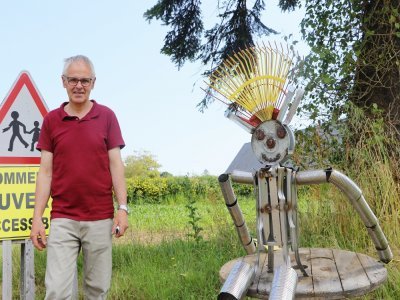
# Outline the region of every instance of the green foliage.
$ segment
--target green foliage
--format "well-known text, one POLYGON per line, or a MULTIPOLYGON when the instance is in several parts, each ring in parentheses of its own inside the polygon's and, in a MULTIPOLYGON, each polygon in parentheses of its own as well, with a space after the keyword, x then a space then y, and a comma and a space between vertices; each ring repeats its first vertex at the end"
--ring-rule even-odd
POLYGON ((392 120, 394 124, 399 124, 400 98, 400 78, 398 70, 400 63, 400 44, 398 40, 399 27, 399 0, 391 1, 384 0, 372 1, 352 0, 354 1, 309 0, 305 2, 305 16, 301 23, 302 37, 311 49, 310 54, 306 57, 302 72, 297 80, 306 86, 308 101, 303 104, 302 113, 315 121, 322 120, 325 124, 331 120, 335 123, 346 115, 344 104, 348 102, 352 102, 367 111, 375 104, 387 113, 388 120, 392 120))
POLYGON ((289 11, 293 10, 298 6, 300 6, 300 0, 279 0, 279 7, 284 11, 289 11))
POLYGON ((162 21, 163 25, 171 26, 171 30, 167 34, 165 38, 165 43, 161 51, 164 54, 172 57, 172 61, 180 67, 182 66, 185 60, 194 60, 201 46, 201 34, 203 30, 203 24, 201 17, 200 0, 192 0, 188 1, 180 0, 159 0, 157 4, 155 5, 144 14, 145 18, 149 21, 155 18, 162 21))
POLYGON ((265 8, 265 4, 263 0, 255 0, 252 8, 247 8, 247 1, 242 0, 217 2, 215 4, 218 11, 223 11, 218 14, 219 21, 212 29, 204 30, 201 15, 201 1, 197 0, 159 0, 156 5, 145 12, 144 17, 150 21, 153 19, 161 20, 163 24, 171 27, 165 38, 165 44, 162 49, 162 53, 171 56, 172 60, 180 67, 188 60, 200 59, 205 64, 211 61, 212 63, 217 65, 230 54, 247 45, 253 45, 253 34, 266 35, 272 33, 276 33, 273 29, 269 28, 262 23, 260 19, 260 14, 265 8))
POLYGON ((188 236, 193 238, 197 244, 204 238, 201 235, 201 231, 204 229, 199 225, 199 221, 201 220, 200 214, 199 216, 198 210, 196 206, 196 198, 192 197, 188 197, 186 206, 185 206, 188 210, 189 223, 191 228, 191 232, 188 233, 188 236))
POLYGON ((236 255, 240 255, 241 251, 240 246, 234 241, 229 240, 224 243, 217 243, 213 240, 198 244, 192 241, 175 240, 152 245, 134 244, 120 245, 113 249, 114 260, 113 265, 113 281, 108 299, 141 299, 145 300, 166 299, 183 299, 196 300, 215 299, 220 289, 220 284, 218 276, 218 271, 222 264, 236 255))
MULTIPOLYGON (((388 127, 385 121, 385 114, 376 107, 372 110, 373 115, 369 115, 354 105, 350 104, 346 106, 346 112, 353 117, 337 125, 337 136, 324 136, 318 128, 309 128, 308 132, 300 133, 299 137, 301 147, 297 148, 295 159, 305 169, 319 169, 331 166, 347 175, 362 189, 364 197, 380 222, 383 229, 390 241, 395 244, 395 248, 399 248, 400 232, 399 224, 400 218, 398 212, 400 208, 400 144, 397 131, 394 126, 388 127)), ((354 210, 348 202, 346 198, 333 187, 324 185, 313 187, 301 187, 302 198, 307 199, 299 206, 304 218, 313 218, 313 223, 306 226, 302 225, 303 231, 307 237, 307 243, 316 243, 320 238, 326 242, 326 236, 333 234, 324 230, 327 229, 336 233, 330 239, 342 247, 366 247, 371 244, 363 225, 358 218, 352 218, 354 210), (347 237, 346 232, 360 232, 357 243, 347 237), (331 223, 334 216, 333 223, 337 222, 338 226, 331 223)))
MULTIPOLYGON (((141 299, 145 300, 160 299, 215 299, 221 288, 218 273, 221 267, 230 260, 246 255, 240 243, 234 226, 222 199, 217 205, 213 201, 198 204, 199 210, 203 216, 204 240, 199 244, 187 238, 185 234, 173 239, 156 239, 157 234, 164 236, 168 233, 168 227, 181 223, 182 216, 186 211, 184 205, 169 205, 162 208, 166 215, 160 216, 156 209, 157 205, 133 205, 132 212, 136 214, 130 219, 130 228, 128 232, 132 232, 132 237, 124 241, 115 240, 113 251, 113 276, 108 299, 141 299), (153 223, 159 223, 158 227, 153 227, 153 223)), ((313 185, 306 191, 300 190, 301 218, 301 247, 339 247, 360 252, 376 257, 376 251, 366 233, 365 226, 357 226, 357 218, 354 218, 354 210, 344 199, 336 197, 341 194, 326 184, 322 189, 313 185), (339 203, 344 205, 342 211, 330 210, 339 203), (348 222, 356 223, 348 227, 348 222), (321 198, 330 199, 321 202, 321 198)), ((400 299, 400 267, 398 259, 399 239, 390 239, 396 251, 395 261, 388 265, 388 282, 370 294, 360 299, 400 299)), ((44 273, 47 253, 35 251, 35 260, 36 299, 44 299, 44 273)), ((18 263, 20 255, 19 251, 13 251, 13 262, 15 273, 13 298, 19 299, 19 272, 18 263)), ((253 221, 255 216, 253 199, 240 202, 246 220, 253 221)), ((78 264, 80 290, 82 290, 82 265, 78 264)), ((386 228, 387 232, 394 230, 394 226, 386 228)), ((185 230, 184 223, 181 227, 176 227, 181 231, 185 230)), ((254 222, 249 227, 254 228, 254 222)))
MULTIPOLYGON (((376 216, 394 254, 394 261, 387 265, 388 273, 388 281, 377 290, 361 298, 364 299, 398 299, 400 295, 400 266, 399 262, 400 246, 400 188, 399 182, 400 176, 400 143, 395 126, 387 126, 384 113, 375 106, 371 116, 361 109, 351 104, 346 107, 346 113, 353 117, 340 124, 341 140, 337 145, 329 149, 330 141, 317 134, 315 129, 308 137, 309 148, 298 147, 298 153, 301 157, 299 161, 304 161, 308 157, 312 157, 317 169, 327 167, 331 163, 339 170, 351 178, 361 189, 365 199, 376 216)), ((377 257, 376 249, 363 223, 353 207, 345 196, 333 185, 325 184, 323 185, 301 186, 299 190, 300 240, 301 247, 321 247, 346 249, 377 257)), ((313 167, 304 166, 307 170, 313 167)))
MULTIPOLYGON (((387 113, 387 119, 400 129, 400 75, 398 71, 400 64, 400 0, 382 0, 374 1, 354 0, 350 1, 314 0, 301 1, 297 0, 279 0, 279 7, 286 11, 293 10, 297 7, 304 5, 305 15, 301 23, 301 31, 305 42, 309 45, 311 52, 305 59, 294 80, 306 87, 306 99, 301 108, 302 113, 313 121, 336 122, 345 116, 344 103, 351 102, 369 111, 374 103, 387 113)), ((201 11, 201 0, 160 0, 144 14, 147 20, 158 19, 171 29, 167 34, 162 52, 170 56, 179 68, 186 61, 199 60, 210 69, 203 75, 209 75, 226 57, 239 49, 254 45, 255 36, 265 36, 276 32, 261 22, 261 14, 266 9, 265 0, 254 0, 251 8, 246 0, 216 1, 219 21, 214 27, 206 30, 203 26, 201 11)), ((211 100, 209 91, 199 104, 200 110, 204 110, 211 100)), ((295 49, 296 40, 291 47, 295 49)))
POLYGON ((145 151, 140 152, 136 151, 133 155, 129 155, 125 160, 125 177, 129 178, 134 177, 156 177, 160 176, 159 169, 161 166, 157 161, 155 156, 150 153, 151 152, 145 151))
POLYGON ((346 162, 344 162, 346 151, 345 145, 343 143, 343 137, 346 131, 346 122, 338 122, 338 123, 310 126, 302 130, 300 130, 295 133, 297 146, 293 158, 295 165, 299 166, 305 169, 314 168, 325 168, 329 166, 341 166, 346 162))
POLYGON ((337 120, 343 115, 342 108, 343 104, 349 99, 354 81, 356 57, 354 54, 355 43, 360 39, 361 34, 359 20, 359 11, 355 12, 355 8, 350 1, 320 1, 312 0, 306 2, 305 6, 306 10, 306 14, 301 24, 301 30, 305 40, 311 48, 311 53, 306 57, 303 72, 303 78, 308 90, 308 101, 303 106, 303 112, 308 115, 312 120, 323 120, 332 119, 337 120))
MULTIPOLYGON (((240 242, 230 216, 221 197, 216 202, 212 199, 198 202, 197 206, 201 215, 201 225, 204 229, 204 240, 199 243, 187 238, 186 231, 187 222, 185 204, 163 205, 158 204, 135 205, 131 206, 132 213, 129 217, 130 228, 124 238, 114 240, 113 253, 113 272, 111 288, 107 299, 132 299, 142 300, 163 299, 215 299, 221 288, 218 272, 223 265, 232 259, 246 255, 240 242), (171 230, 184 234, 167 238, 171 230)), ((301 247, 338 247, 364 253, 376 258, 376 251, 366 233, 366 229, 354 215, 354 210, 334 187, 330 185, 300 187, 300 204, 301 247)), ((359 298, 364 300, 381 299, 400 299, 400 292, 399 235, 395 236, 391 233, 397 231, 398 219, 384 220, 393 223, 385 224, 379 215, 381 224, 386 225, 385 230, 395 254, 395 261, 386 266, 388 270, 388 281, 374 292, 359 298)), ((35 267, 36 299, 44 299, 44 279, 46 259, 46 252, 35 251, 35 267)), ((255 204, 253 198, 238 200, 250 230, 255 227, 255 204)), ((13 299, 19 299, 19 268, 20 254, 16 246, 13 250, 13 299)), ((78 265, 79 287, 82 292, 82 266, 80 257, 78 265)), ((394 217, 397 211, 393 211, 394 217)))
MULTIPOLYGON (((214 201, 221 196, 221 193, 217 177, 208 175, 196 176, 192 177, 184 176, 156 177, 135 177, 126 179, 127 186, 128 202, 141 203, 166 203, 174 199, 178 199, 180 195, 182 199, 193 198, 199 199, 201 198, 214 199, 214 201)), ((233 184, 235 191, 238 196, 246 197, 253 194, 252 186, 246 185, 233 184)))
MULTIPOLYGON (((130 205, 131 211, 129 219, 132 229, 132 238, 135 243, 155 243, 160 241, 160 236, 162 241, 170 240, 173 238, 188 238, 187 233, 191 230, 189 222, 188 209, 186 208, 187 202, 187 198, 182 201, 178 199, 170 204, 136 204, 130 205), (136 234, 138 233, 148 233, 146 234, 136 234)), ((196 201, 197 212, 201 218, 198 223, 203 229, 202 233, 205 238, 218 234, 218 228, 223 227, 228 224, 233 226, 231 217, 227 209, 224 201, 221 195, 216 202, 212 199, 200 199, 196 201)), ((249 198, 240 197, 239 200, 240 206, 246 216, 252 227, 255 222, 254 218, 255 214, 255 202, 253 197, 249 198)))
POLYGON ((160 202, 163 196, 165 196, 167 192, 167 179, 159 177, 133 177, 126 180, 127 187, 128 203, 130 203, 135 200, 139 200, 146 199, 152 202, 160 202))
POLYGON ((160 173, 160 177, 171 177, 174 176, 170 173, 166 171, 164 171, 160 173))
POLYGON ((343 170, 347 170, 353 175, 359 177, 359 169, 372 169, 376 168, 376 163, 381 162, 385 163, 390 161, 392 166, 390 171, 393 179, 398 180, 400 177, 399 171, 400 167, 400 146, 398 137, 398 133, 395 126, 388 126, 385 113, 382 109, 378 109, 376 105, 372 107, 371 113, 367 113, 351 103, 344 105, 344 113, 352 117, 335 123, 328 123, 326 127, 320 126, 311 126, 303 130, 296 132, 297 146, 295 150, 294 159, 297 164, 307 169, 311 167, 316 168, 324 168, 331 166, 339 168, 343 170))
MULTIPOLYGON (((179 68, 187 61, 199 60, 205 65, 210 67, 211 71, 232 53, 249 46, 254 45, 254 35, 262 36, 277 32, 263 24, 261 20, 261 12, 265 10, 265 4, 264 0, 255 0, 252 7, 248 7, 248 1, 244 0, 224 1, 216 1, 215 5, 218 12, 216 25, 209 29, 204 29, 201 14, 201 0, 158 0, 158 3, 144 13, 145 18, 150 21, 154 19, 161 20, 162 24, 171 28, 165 37, 165 43, 161 51, 164 54, 168 55, 179 68)), ((199 105, 201 110, 206 108, 211 99, 208 93, 199 105)), ((210 72, 205 72, 205 76, 210 72)))

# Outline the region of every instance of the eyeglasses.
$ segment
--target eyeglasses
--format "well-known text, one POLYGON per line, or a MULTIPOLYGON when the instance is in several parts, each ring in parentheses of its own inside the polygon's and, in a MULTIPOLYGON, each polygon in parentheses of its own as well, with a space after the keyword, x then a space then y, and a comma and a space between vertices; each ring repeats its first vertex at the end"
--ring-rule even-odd
POLYGON ((69 85, 72 86, 77 86, 78 83, 81 82, 81 85, 84 87, 88 87, 91 83, 93 79, 94 78, 79 78, 63 76, 66 80, 69 85))

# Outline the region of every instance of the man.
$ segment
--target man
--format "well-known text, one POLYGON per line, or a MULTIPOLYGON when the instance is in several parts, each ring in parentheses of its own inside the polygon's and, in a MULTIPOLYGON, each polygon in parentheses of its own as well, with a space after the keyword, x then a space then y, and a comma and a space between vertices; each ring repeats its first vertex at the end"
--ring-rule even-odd
POLYGON ((62 76, 62 83, 67 92, 69 101, 62 104, 60 108, 51 111, 44 119, 37 147, 41 152, 41 161, 37 179, 35 198, 35 206, 30 238, 38 251, 47 248, 46 289, 46 299, 71 299, 72 289, 77 257, 82 248, 84 263, 84 293, 86 299, 105 299, 110 286, 112 266, 111 258, 112 234, 118 237, 122 236, 128 227, 126 187, 124 177, 124 168, 121 157, 120 150, 124 145, 118 122, 113 112, 108 108, 88 99, 96 81, 93 65, 87 57, 80 55, 66 59, 62 76), (41 218, 50 196, 53 200, 52 205, 50 234, 46 241, 45 228, 41 218), (118 208, 114 216, 112 189, 118 201, 118 208))

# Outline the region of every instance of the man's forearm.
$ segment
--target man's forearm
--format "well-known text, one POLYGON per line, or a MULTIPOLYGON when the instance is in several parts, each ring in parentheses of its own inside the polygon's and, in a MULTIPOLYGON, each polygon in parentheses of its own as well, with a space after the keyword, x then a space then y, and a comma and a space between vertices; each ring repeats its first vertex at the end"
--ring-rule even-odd
POLYGON ((110 150, 109 149, 110 169, 111 175, 114 192, 117 199, 118 204, 127 204, 127 196, 125 179, 124 174, 124 166, 121 157, 120 150, 119 148, 115 148, 110 150))
POLYGON ((35 197, 35 204, 33 218, 41 218, 43 214, 50 196, 51 178, 52 177, 47 174, 43 172, 39 171, 37 178, 35 197))
POLYGON ((121 171, 121 167, 116 167, 112 175, 113 187, 114 191, 118 204, 127 204, 127 197, 126 186, 123 169, 123 165, 122 164, 122 169, 121 171))

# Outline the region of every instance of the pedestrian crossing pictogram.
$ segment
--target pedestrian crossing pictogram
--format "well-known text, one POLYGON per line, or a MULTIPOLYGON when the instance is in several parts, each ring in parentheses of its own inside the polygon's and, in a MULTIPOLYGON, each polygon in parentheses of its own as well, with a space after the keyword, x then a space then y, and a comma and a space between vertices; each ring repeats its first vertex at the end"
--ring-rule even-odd
POLYGON ((47 114, 48 110, 40 94, 35 86, 31 77, 27 71, 22 71, 4 100, 0 109, 0 164, 40 164, 40 152, 35 148, 39 138, 40 131, 44 116, 47 114))

